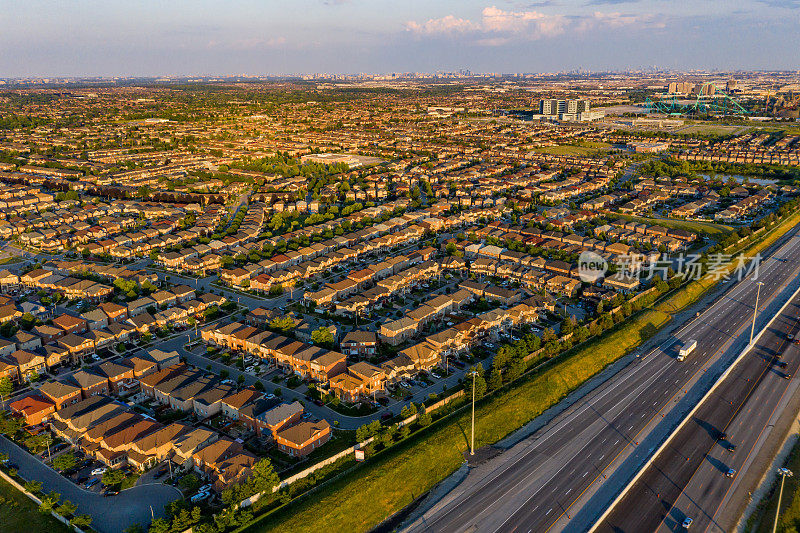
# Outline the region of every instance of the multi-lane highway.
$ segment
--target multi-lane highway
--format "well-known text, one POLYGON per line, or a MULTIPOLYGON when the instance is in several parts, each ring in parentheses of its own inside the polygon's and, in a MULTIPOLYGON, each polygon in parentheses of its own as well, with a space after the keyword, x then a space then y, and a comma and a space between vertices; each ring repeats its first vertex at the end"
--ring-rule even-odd
POLYGON ((732 501, 731 495, 754 455, 758 453, 762 435, 788 391, 796 391, 797 383, 790 379, 798 370, 800 349, 789 337, 798 334, 799 324, 800 298, 796 298, 777 317, 755 345, 732 370, 650 465, 603 522, 596 529, 601 532, 679 531, 686 517, 692 518, 692 531, 731 531, 743 506, 742 495, 732 501), (723 502, 726 510, 735 510, 720 516, 723 502))
MULTIPOLYGON (((533 435, 497 457, 472 469, 466 479, 439 502, 406 528, 410 531, 544 531, 570 528, 573 503, 589 489, 594 490, 605 480, 606 470, 617 457, 631 452, 644 436, 643 430, 650 430, 719 358, 730 358, 748 342, 757 286, 754 281, 747 279, 740 282, 730 282, 731 287, 699 316, 674 333, 669 340, 645 354, 589 393, 533 435), (679 346, 690 340, 698 340, 698 348, 685 362, 677 362, 676 356, 679 346)), ((777 295, 784 295, 796 288, 800 262, 800 238, 795 229, 768 258, 761 262, 759 279, 762 283, 758 310, 778 308, 782 302, 774 301, 777 295)), ((770 317, 764 312, 758 316, 757 327, 761 327, 770 317)))

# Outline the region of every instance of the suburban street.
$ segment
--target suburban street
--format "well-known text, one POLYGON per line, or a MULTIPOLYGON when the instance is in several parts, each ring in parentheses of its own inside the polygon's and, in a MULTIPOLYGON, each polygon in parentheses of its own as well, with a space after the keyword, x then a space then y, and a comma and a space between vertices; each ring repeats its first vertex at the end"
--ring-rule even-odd
POLYGON ((3 436, 0 436, 0 452, 8 454, 11 462, 19 465, 18 474, 27 481, 41 481, 47 492, 59 492, 62 500, 69 500, 78 506, 77 514, 89 514, 92 518, 92 528, 101 533, 118 533, 135 522, 144 525, 149 524, 153 516, 157 517, 164 516, 165 505, 182 497, 180 491, 171 485, 159 483, 144 485, 138 485, 120 492, 117 496, 106 497, 78 486, 3 436))
MULTIPOLYGON (((656 448, 641 450, 639 445, 652 428, 661 423, 672 426, 677 422, 670 419, 671 411, 687 393, 707 388, 748 342, 757 286, 753 280, 745 279, 740 282, 730 281, 726 294, 716 297, 713 304, 655 348, 634 361, 613 377, 590 392, 540 430, 499 456, 473 468, 463 482, 406 529, 410 531, 568 531, 588 528, 616 495, 611 493, 605 503, 595 501, 581 514, 588 522, 573 523, 574 516, 582 508, 571 509, 579 498, 591 496, 612 472, 607 468, 618 458, 632 457, 622 468, 633 473, 656 448), (698 348, 685 362, 677 362, 677 349, 689 340, 698 340, 698 348)), ((800 242, 796 229, 767 260, 762 260, 758 279, 764 283, 760 292, 757 331, 769 320, 798 285, 800 242)))

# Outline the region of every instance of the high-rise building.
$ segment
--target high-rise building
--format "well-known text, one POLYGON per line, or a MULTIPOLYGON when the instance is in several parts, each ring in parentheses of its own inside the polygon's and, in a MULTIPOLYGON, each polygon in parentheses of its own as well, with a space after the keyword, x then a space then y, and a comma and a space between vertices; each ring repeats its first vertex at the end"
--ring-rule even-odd
POLYGON ((727 92, 731 92, 737 89, 737 81, 734 79, 732 79, 727 81, 726 86, 726 90, 727 92))
POLYGON ((603 117, 605 112, 599 111, 592 112, 590 101, 587 100, 575 99, 562 100, 556 99, 542 99, 539 104, 539 114, 568 121, 578 121, 595 120, 603 117))
POLYGON ((584 112, 588 112, 590 109, 590 102, 586 100, 570 99, 566 100, 550 99, 544 99, 540 101, 539 108, 540 114, 545 115, 552 116, 564 114, 574 114, 584 112))

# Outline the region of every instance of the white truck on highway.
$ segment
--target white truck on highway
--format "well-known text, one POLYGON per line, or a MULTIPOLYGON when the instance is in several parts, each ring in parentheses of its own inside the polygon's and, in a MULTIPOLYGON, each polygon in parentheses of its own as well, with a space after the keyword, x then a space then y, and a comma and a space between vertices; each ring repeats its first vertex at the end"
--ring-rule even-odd
POLYGON ((679 350, 677 360, 680 361, 684 361, 687 356, 694 351, 697 345, 697 340, 688 340, 679 350))

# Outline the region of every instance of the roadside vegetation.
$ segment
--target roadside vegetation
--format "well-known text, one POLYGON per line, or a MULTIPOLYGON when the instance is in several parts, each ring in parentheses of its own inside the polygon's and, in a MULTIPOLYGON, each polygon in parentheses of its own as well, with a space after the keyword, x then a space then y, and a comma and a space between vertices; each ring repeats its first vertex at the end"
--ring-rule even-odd
MULTIPOLYGON (((463 462, 463 453, 468 447, 469 413, 463 409, 457 415, 435 422, 428 431, 421 431, 374 458, 357 469, 347 472, 309 495, 297 499, 294 504, 281 507, 239 530, 249 533, 262 533, 282 531, 321 532, 328 530, 366 531, 402 509, 457 469, 463 462)), ((516 382, 504 386, 477 403, 476 410, 476 447, 497 442, 545 411, 606 367, 650 338, 669 322, 674 315, 695 302, 718 282, 708 278, 687 284, 636 313, 627 321, 615 325, 609 330, 535 368, 516 382)), ((773 218, 765 232, 750 236, 737 246, 748 256, 764 250, 800 221, 800 213, 794 212, 796 202, 789 202, 779 212, 785 219, 773 218)))

